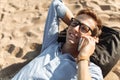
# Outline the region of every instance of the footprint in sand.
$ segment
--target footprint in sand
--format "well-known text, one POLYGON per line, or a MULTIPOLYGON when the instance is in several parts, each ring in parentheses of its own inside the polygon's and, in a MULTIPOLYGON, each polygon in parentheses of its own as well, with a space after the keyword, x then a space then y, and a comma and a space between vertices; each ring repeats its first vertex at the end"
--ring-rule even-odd
POLYGON ((3 39, 4 38, 4 34, 2 33, 0 33, 0 39, 3 39))
POLYGON ((14 56, 19 58, 23 56, 23 49, 19 47, 17 47, 13 44, 10 44, 6 46, 5 49, 6 51, 12 55, 14 55, 14 56))
POLYGON ((30 44, 30 49, 37 51, 40 51, 41 49, 41 45, 37 43, 34 43, 30 44))

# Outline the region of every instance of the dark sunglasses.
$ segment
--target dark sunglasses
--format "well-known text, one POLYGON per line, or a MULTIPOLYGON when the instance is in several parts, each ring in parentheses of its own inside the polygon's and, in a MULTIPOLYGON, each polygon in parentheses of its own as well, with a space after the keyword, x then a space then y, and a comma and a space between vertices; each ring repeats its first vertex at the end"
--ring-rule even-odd
POLYGON ((75 27, 79 25, 79 28, 82 33, 88 33, 86 32, 91 31, 92 35, 93 33, 93 32, 91 28, 83 23, 82 23, 78 20, 74 18, 71 18, 71 22, 70 25, 71 27, 75 27))

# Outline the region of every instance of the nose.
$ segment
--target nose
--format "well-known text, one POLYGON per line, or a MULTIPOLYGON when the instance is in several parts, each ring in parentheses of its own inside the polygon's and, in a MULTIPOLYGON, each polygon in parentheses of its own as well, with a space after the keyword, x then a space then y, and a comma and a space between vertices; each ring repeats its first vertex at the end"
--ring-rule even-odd
POLYGON ((79 25, 75 26, 77 27, 73 27, 73 31, 74 31, 76 37, 79 37, 80 35, 79 25))
POLYGON ((77 34, 78 33, 80 32, 79 27, 79 26, 78 24, 75 28, 74 26, 74 30, 77 34))

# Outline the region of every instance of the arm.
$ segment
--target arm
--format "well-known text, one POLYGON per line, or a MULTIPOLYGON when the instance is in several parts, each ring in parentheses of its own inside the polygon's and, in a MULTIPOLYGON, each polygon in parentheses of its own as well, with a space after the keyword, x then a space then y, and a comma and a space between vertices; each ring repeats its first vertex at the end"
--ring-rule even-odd
POLYGON ((58 33, 59 29, 58 31, 59 23, 59 18, 60 18, 67 24, 71 23, 70 22, 71 17, 73 17, 73 15, 71 11, 63 4, 61 0, 53 0, 51 4, 49 9, 47 18, 45 26, 44 33, 43 41, 42 48, 41 52, 47 48, 47 47, 53 43, 56 43, 58 38, 58 33))
POLYGON ((91 80, 91 76, 90 75, 88 66, 89 62, 86 60, 82 60, 78 62, 78 80, 91 80))
POLYGON ((88 65, 89 63, 89 59, 90 57, 93 53, 95 49, 95 44, 96 40, 90 36, 86 36, 83 38, 85 38, 84 42, 80 51, 78 55, 78 80, 95 80, 93 79, 98 80, 102 80, 103 76, 102 78, 102 74, 100 68, 97 66, 94 67, 93 65, 88 65), (90 69, 88 68, 91 67, 90 69), (91 72, 89 71, 92 70, 91 72))
POLYGON ((63 22, 67 24, 68 26, 70 23, 71 18, 73 18, 74 17, 72 12, 67 8, 65 16, 62 18, 63 22))

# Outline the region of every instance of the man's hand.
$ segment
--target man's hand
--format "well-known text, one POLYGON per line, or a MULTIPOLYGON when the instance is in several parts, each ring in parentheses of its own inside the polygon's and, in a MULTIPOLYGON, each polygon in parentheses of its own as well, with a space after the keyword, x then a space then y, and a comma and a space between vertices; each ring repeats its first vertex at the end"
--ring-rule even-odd
POLYGON ((78 55, 78 59, 81 57, 83 57, 87 59, 89 59, 89 58, 93 53, 95 49, 96 39, 90 36, 83 36, 84 41, 80 50, 79 54, 78 55))

